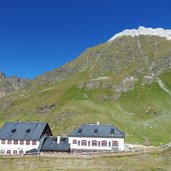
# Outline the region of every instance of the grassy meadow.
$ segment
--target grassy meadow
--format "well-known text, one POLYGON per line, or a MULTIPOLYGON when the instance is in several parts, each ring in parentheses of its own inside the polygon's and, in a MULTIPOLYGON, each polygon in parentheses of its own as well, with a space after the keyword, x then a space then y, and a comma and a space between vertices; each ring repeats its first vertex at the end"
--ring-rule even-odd
POLYGON ((37 156, 7 157, 0 157, 0 170, 11 171, 16 171, 20 170, 22 171, 26 170, 31 171, 31 170, 40 171, 45 171, 70 170, 68 171, 77 170, 90 170, 95 171, 100 170, 123 171, 127 170, 128 171, 167 171, 171 170, 171 150, 168 151, 163 153, 157 153, 157 152, 150 154, 145 154, 131 155, 119 157, 115 156, 98 157, 92 156, 84 156, 86 155, 80 156, 72 156, 66 157, 65 154, 58 154, 58 156, 37 156))

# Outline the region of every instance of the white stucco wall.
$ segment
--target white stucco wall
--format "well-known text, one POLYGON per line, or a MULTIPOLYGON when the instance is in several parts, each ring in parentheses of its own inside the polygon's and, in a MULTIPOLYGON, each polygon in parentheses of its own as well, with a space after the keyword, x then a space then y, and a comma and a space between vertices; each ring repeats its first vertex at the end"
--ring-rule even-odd
POLYGON ((85 150, 114 150, 114 147, 116 151, 117 149, 117 148, 112 146, 112 142, 115 141, 119 142, 118 143, 118 150, 120 151, 124 151, 124 138, 97 138, 81 137, 69 137, 70 149, 73 150, 73 149, 82 150, 82 149, 85 150), (82 140, 86 140, 87 141, 87 145, 86 146, 82 146, 81 143, 82 140), (101 146, 102 143, 101 143, 103 140, 107 141, 107 146, 101 146), (97 146, 92 146, 92 141, 95 140, 97 141, 97 146), (77 144, 73 144, 73 140, 77 140, 77 144), (78 142, 80 142, 80 146, 79 144, 78 142), (100 141, 100 145, 99 144, 100 141), (88 143, 89 142, 91 143, 88 143))
POLYGON ((30 145, 26 145, 26 141, 25 140, 23 145, 20 145, 20 141, 18 139, 18 144, 14 144, 14 140, 11 141, 11 144, 7 144, 7 142, 9 141, 5 140, 5 144, 2 144, 2 140, 0 140, 0 155, 4 155, 5 155, 7 154, 7 150, 11 150, 11 155, 13 155, 13 151, 16 150, 18 155, 19 153, 19 151, 22 150, 23 152, 24 153, 29 150, 34 149, 38 149, 39 145, 39 141, 36 141, 36 145, 32 145, 32 141, 30 141, 30 145), (5 152, 4 154, 2 152, 3 149, 5 152))

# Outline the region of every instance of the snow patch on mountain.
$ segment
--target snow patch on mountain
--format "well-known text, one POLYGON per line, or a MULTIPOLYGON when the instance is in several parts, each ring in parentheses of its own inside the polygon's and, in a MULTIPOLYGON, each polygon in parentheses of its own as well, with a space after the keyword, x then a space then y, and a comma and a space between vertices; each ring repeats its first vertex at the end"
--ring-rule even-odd
POLYGON ((164 37, 168 40, 171 40, 171 29, 166 29, 166 30, 162 28, 155 28, 157 29, 151 28, 146 28, 142 26, 141 26, 137 29, 130 29, 132 30, 127 29, 119 33, 118 33, 112 37, 112 38, 108 40, 109 42, 114 40, 119 37, 124 36, 133 36, 131 37, 142 35, 146 35, 155 36, 164 37))

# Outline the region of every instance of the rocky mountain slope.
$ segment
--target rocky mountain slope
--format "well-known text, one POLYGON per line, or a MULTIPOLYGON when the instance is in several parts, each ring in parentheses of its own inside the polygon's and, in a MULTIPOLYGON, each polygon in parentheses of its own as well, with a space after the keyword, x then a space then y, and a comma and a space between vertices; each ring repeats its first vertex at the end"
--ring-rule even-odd
POLYGON ((2 97, 13 92, 15 92, 15 91, 20 89, 26 87, 26 86, 29 82, 29 80, 27 79, 23 79, 16 77, 18 76, 6 77, 5 73, 1 72, 0 73, 0 97, 2 97))
POLYGON ((155 36, 140 35, 135 37, 122 35, 124 36, 119 37, 113 41, 109 40, 109 41, 103 44, 88 49, 75 60, 67 64, 62 67, 51 72, 45 74, 36 78, 35 81, 42 83, 45 82, 53 82, 65 80, 78 73, 87 73, 83 80, 79 81, 78 86, 83 88, 92 89, 101 87, 102 88, 108 88, 114 92, 120 94, 129 90, 132 90, 135 82, 139 81, 143 84, 149 84, 153 82, 157 82, 159 77, 161 73, 170 69, 171 67, 171 41, 163 37, 155 36))
MULTIPOLYGON (((171 130, 170 122, 171 123, 171 60, 171 41, 168 37, 170 34, 170 30, 145 28, 140 27, 138 30, 128 30, 118 34, 105 43, 99 45, 88 49, 75 59, 62 67, 46 73, 30 81, 26 80, 20 80, 11 82, 9 78, 5 78, 2 73, 1 80, 3 84, 10 84, 9 89, 5 91, 7 95, 0 98, 0 119, 1 125, 4 121, 11 120, 44 120, 49 122, 54 133, 58 133, 67 134, 82 123, 99 121, 105 123, 112 123, 117 126, 126 133, 126 142, 138 142, 142 143, 148 139, 149 143, 158 145, 170 141, 171 137, 169 133, 171 130)), ((6 86, 0 86, 0 90, 4 90, 6 86)))

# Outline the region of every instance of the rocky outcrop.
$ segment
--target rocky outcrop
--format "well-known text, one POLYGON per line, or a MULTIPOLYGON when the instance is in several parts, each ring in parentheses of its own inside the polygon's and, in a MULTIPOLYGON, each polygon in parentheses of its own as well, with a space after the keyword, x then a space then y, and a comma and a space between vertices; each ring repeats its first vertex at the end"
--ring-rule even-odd
POLYGON ((111 78, 109 77, 101 77, 94 79, 91 80, 86 83, 80 83, 78 86, 78 88, 83 89, 94 90, 99 88, 102 89, 107 89, 114 93, 112 93, 109 95, 104 96, 103 94, 100 98, 102 101, 115 100, 119 99, 119 98, 123 92, 126 92, 134 89, 134 85, 137 80, 133 77, 129 76, 130 77, 126 77, 117 84, 112 83, 111 78), (101 79, 104 78, 106 79, 101 79))
POLYGON ((6 78, 6 77, 5 73, 1 72, 0 73, 0 79, 2 79, 6 78))
MULTIPOLYGON (((137 80, 133 77, 128 77, 124 78, 123 80, 121 80, 119 84, 113 84, 110 80, 108 81, 104 80, 106 81, 100 80, 90 80, 85 86, 86 89, 91 89, 104 88, 108 88, 117 93, 128 92, 126 91, 133 90, 134 88, 134 82, 137 80)), ((79 86, 82 87, 84 86, 79 86)))
POLYGON ((115 85, 112 86, 113 91, 119 93, 126 92, 134 89, 134 84, 135 80, 134 77, 127 77, 123 79, 119 84, 115 85))
POLYGON ((164 71, 170 69, 171 69, 171 54, 170 56, 164 57, 151 62, 150 65, 150 69, 152 74, 153 72, 153 75, 159 75, 164 71))
POLYGON ((29 80, 27 79, 22 79, 16 76, 11 76, 13 77, 9 77, 5 79, 12 85, 14 89, 24 88, 29 82, 29 80))
POLYGON ((38 112, 42 114, 46 114, 52 111, 55 106, 54 104, 50 104, 48 105, 43 105, 38 108, 38 112))
POLYGON ((93 80, 89 81, 86 85, 86 88, 89 89, 96 89, 100 87, 100 81, 91 81, 93 80))
POLYGON ((5 75, 2 71, 0 74, 0 97, 2 97, 6 95, 7 94, 9 94, 19 89, 25 88, 28 85, 29 81, 28 79, 23 79, 16 77, 18 76, 6 77, 5 75))
POLYGON ((148 85, 156 81, 156 77, 150 75, 148 76, 144 76, 142 80, 142 84, 144 85, 148 85))

